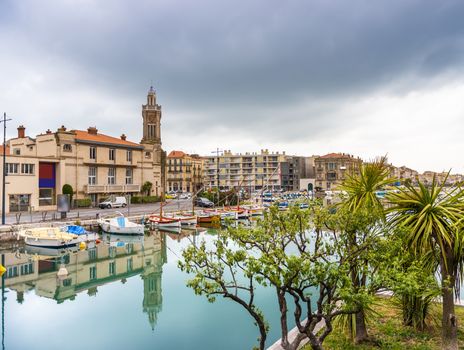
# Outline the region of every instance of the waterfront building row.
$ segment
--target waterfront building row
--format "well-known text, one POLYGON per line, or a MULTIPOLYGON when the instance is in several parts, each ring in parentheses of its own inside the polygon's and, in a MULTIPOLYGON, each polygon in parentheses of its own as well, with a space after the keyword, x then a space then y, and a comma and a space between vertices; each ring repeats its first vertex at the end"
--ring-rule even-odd
MULTIPOLYGON (((88 199, 95 205, 103 198, 112 195, 140 194, 144 182, 150 182, 152 186, 150 195, 161 196, 164 192, 164 169, 165 157, 161 145, 160 123, 161 117, 161 106, 156 103, 156 93, 151 87, 147 97, 147 103, 142 106, 142 139, 140 143, 129 141, 123 133, 119 138, 100 133, 96 127, 90 127, 86 130, 69 130, 63 125, 54 132, 49 130, 34 137, 27 136, 25 126, 18 126, 17 137, 8 140, 6 149, 6 212, 37 210, 43 211, 56 210, 56 199, 64 184, 72 185, 75 200, 88 199)), ((3 172, 3 164, 0 168, 3 172)))

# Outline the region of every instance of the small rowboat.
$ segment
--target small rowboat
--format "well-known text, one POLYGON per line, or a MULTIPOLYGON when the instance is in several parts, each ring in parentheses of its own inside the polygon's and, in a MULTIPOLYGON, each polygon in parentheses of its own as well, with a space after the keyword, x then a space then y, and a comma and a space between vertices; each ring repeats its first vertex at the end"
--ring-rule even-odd
POLYGON ((169 217, 152 214, 153 215, 150 215, 148 219, 150 223, 154 224, 157 227, 161 227, 159 228, 166 227, 174 228, 176 227, 180 228, 181 226, 181 220, 176 218, 169 218, 169 217))
POLYGON ((195 215, 191 215, 180 213, 175 213, 173 214, 164 214, 166 215, 162 217, 165 218, 169 218, 176 219, 180 220, 180 224, 183 226, 187 226, 196 225, 197 223, 197 216, 195 215))
POLYGON ((215 213, 216 212, 204 212, 206 211, 199 213, 197 216, 197 222, 200 223, 220 223, 221 219, 221 217, 220 215, 215 213))

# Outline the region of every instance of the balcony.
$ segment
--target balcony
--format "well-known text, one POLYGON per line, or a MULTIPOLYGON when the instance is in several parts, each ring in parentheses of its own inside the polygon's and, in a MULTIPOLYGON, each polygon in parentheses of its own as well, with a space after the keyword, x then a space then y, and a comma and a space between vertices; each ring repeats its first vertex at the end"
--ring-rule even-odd
POLYGON ((85 185, 84 188, 85 193, 89 194, 100 193, 123 193, 136 192, 140 192, 140 185, 138 184, 133 184, 121 185, 115 184, 113 185, 85 185))

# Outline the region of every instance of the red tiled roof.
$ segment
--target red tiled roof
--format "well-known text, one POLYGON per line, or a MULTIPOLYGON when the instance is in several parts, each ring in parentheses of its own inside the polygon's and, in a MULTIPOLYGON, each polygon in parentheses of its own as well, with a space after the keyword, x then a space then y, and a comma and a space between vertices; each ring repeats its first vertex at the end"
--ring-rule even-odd
POLYGON ((117 145, 129 147, 139 147, 137 148, 144 147, 140 145, 140 144, 114 137, 98 133, 96 134, 92 134, 87 131, 77 130, 73 130, 76 136, 76 141, 83 141, 87 142, 104 143, 113 145, 117 145))
POLYGON ((353 158, 353 157, 347 154, 339 153, 330 153, 320 157, 321 158, 353 158))
POLYGON ((169 152, 168 158, 181 158, 185 156, 187 154, 182 151, 174 151, 176 150, 169 152))

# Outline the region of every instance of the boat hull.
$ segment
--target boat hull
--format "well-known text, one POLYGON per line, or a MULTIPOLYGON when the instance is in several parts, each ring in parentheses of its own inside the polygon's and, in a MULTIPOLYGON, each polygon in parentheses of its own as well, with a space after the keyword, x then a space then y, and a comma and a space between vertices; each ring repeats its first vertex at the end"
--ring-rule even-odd
POLYGON ((134 227, 121 227, 109 224, 110 223, 101 222, 99 225, 104 232, 113 234, 130 235, 143 235, 144 233, 144 228, 142 225, 134 227))

